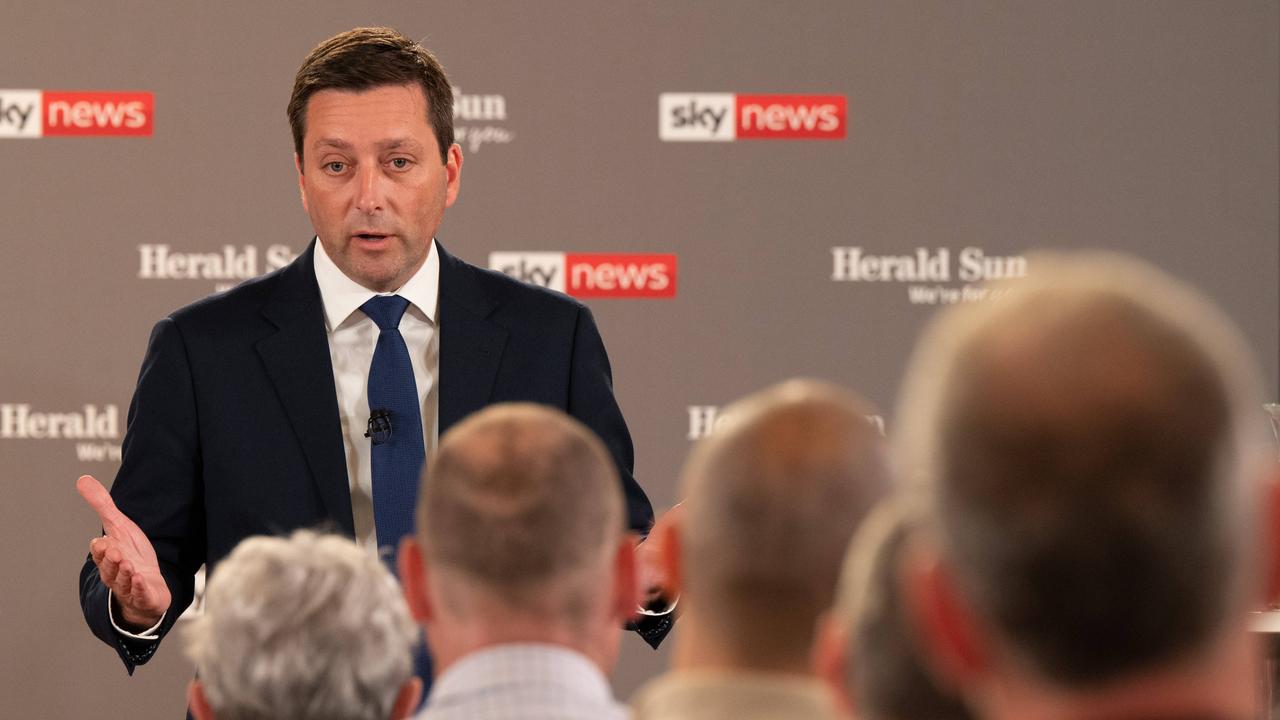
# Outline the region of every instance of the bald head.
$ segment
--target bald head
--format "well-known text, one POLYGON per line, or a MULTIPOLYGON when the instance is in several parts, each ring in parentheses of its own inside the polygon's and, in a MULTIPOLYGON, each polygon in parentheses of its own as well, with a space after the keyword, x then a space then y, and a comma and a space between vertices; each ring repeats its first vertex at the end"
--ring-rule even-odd
POLYGON ((839 386, 814 381, 790 381, 751 395, 728 408, 718 429, 696 447, 683 473, 686 514, 681 538, 684 584, 688 601, 711 637, 745 666, 768 670, 806 664, 816 619, 831 603, 843 553, 859 522, 887 486, 879 433, 867 418, 870 408, 839 386))
MULTIPOLYGON (((429 564, 441 569, 493 603, 519 611, 541 613, 553 620, 575 621, 604 589, 599 586, 608 577, 609 559, 625 529, 620 485, 614 463, 598 438, 578 422, 556 410, 532 404, 495 405, 468 418, 446 434, 424 484, 418 508, 418 541, 429 564)), ((456 612, 468 612, 456 591, 456 612)))
POLYGON ((1231 323, 1198 295, 1148 266, 1116 256, 1039 257, 1032 264, 1033 273, 1001 300, 953 310, 936 322, 920 345, 903 394, 899 456, 906 479, 926 488, 947 555, 966 600, 1006 639, 1010 652, 1033 671, 1069 685, 1092 684, 1181 657, 1203 644, 1243 602, 1253 528, 1242 438, 1256 396, 1247 354, 1231 323))

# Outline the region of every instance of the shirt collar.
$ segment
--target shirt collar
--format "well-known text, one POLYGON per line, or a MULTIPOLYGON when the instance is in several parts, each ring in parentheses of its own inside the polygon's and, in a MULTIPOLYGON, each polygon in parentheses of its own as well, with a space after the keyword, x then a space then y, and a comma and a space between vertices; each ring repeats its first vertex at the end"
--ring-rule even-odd
POLYGON ((463 696, 501 686, 521 685, 530 686, 556 686, 570 688, 581 699, 609 706, 616 703, 607 679, 596 665, 580 653, 558 645, 534 643, 511 643, 488 647, 466 655, 439 676, 431 689, 429 704, 445 702, 452 696, 463 696))
POLYGON ((435 241, 431 240, 427 257, 421 268, 400 288, 390 293, 378 293, 362 286, 341 271, 327 253, 322 243, 317 239, 315 243, 314 269, 324 309, 327 329, 330 333, 345 322, 358 308, 375 295, 384 294, 397 294, 405 298, 430 322, 435 323, 438 295, 440 263, 435 241))
POLYGON ((636 719, 655 718, 731 717, 740 720, 759 720, 782 717, 811 718, 815 720, 839 717, 828 689, 815 678, 760 672, 717 670, 688 670, 667 673, 655 679, 639 690, 631 702, 636 719))

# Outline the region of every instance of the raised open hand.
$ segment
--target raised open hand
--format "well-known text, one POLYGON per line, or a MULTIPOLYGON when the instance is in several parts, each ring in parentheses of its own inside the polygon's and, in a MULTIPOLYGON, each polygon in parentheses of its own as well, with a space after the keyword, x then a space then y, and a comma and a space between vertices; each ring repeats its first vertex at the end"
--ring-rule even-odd
POLYGON ((158 566, 158 561, 150 541, 137 525, 120 511, 103 485, 91 476, 85 475, 78 478, 75 488, 98 515, 106 534, 90 541, 89 551, 104 583, 111 589, 119 609, 118 618, 123 627, 132 630, 145 630, 159 621, 171 603, 171 595, 158 566))

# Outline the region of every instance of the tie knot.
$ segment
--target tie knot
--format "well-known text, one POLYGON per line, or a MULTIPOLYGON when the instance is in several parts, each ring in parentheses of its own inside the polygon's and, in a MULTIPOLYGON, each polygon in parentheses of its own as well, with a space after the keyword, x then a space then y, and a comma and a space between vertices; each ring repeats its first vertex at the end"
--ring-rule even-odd
POLYGON ((398 295, 375 296, 362 305, 360 309, 370 318, 374 321, 381 331, 397 329, 401 318, 409 304, 408 300, 398 295))

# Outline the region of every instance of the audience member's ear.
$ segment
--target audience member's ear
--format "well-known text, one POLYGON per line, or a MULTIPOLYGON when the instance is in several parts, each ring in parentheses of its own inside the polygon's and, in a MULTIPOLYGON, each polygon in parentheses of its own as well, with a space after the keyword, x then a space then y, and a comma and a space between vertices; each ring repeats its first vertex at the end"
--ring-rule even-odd
POLYGON ((627 533, 618 544, 614 553, 613 563, 614 567, 613 612, 616 618, 621 621, 627 621, 634 618, 642 600, 642 589, 639 585, 636 552, 636 536, 627 533))
POLYGON ((412 536, 406 536, 401 540, 397 560, 397 569, 407 604, 412 615, 419 624, 424 624, 433 618, 434 614, 428 591, 428 582, 425 564, 425 557, 420 547, 412 536))
POLYGON ((1267 474, 1264 495, 1264 512, 1261 523, 1261 532, 1264 544, 1261 555, 1265 563, 1265 603, 1272 608, 1280 604, 1280 463, 1271 467, 1267 474))
POLYGON ((671 595, 671 599, 677 598, 683 591, 683 578, 681 556, 681 537, 684 519, 683 506, 678 504, 667 513, 668 521, 656 526, 646 542, 658 542, 658 558, 665 576, 667 590, 671 595))
POLYGON ((188 684, 187 693, 188 708, 191 715, 195 720, 215 720, 213 713, 204 694, 202 684, 198 679, 194 679, 188 684))
POLYGON ((394 702, 390 720, 404 720, 412 718, 421 698, 423 687, 422 679, 413 676, 401 687, 394 702))
POLYGON ((816 625, 816 638, 812 648, 811 665, 815 673, 828 687, 844 717, 855 717, 855 704, 854 689, 848 682, 850 665, 857 660, 850 657, 850 639, 849 626, 838 610, 830 609, 823 614, 816 625))
POLYGON ((978 620, 958 591, 955 581, 932 541, 917 533, 904 549, 899 575, 909 620, 921 641, 926 659, 939 680, 960 694, 990 668, 985 639, 980 632, 978 620))

